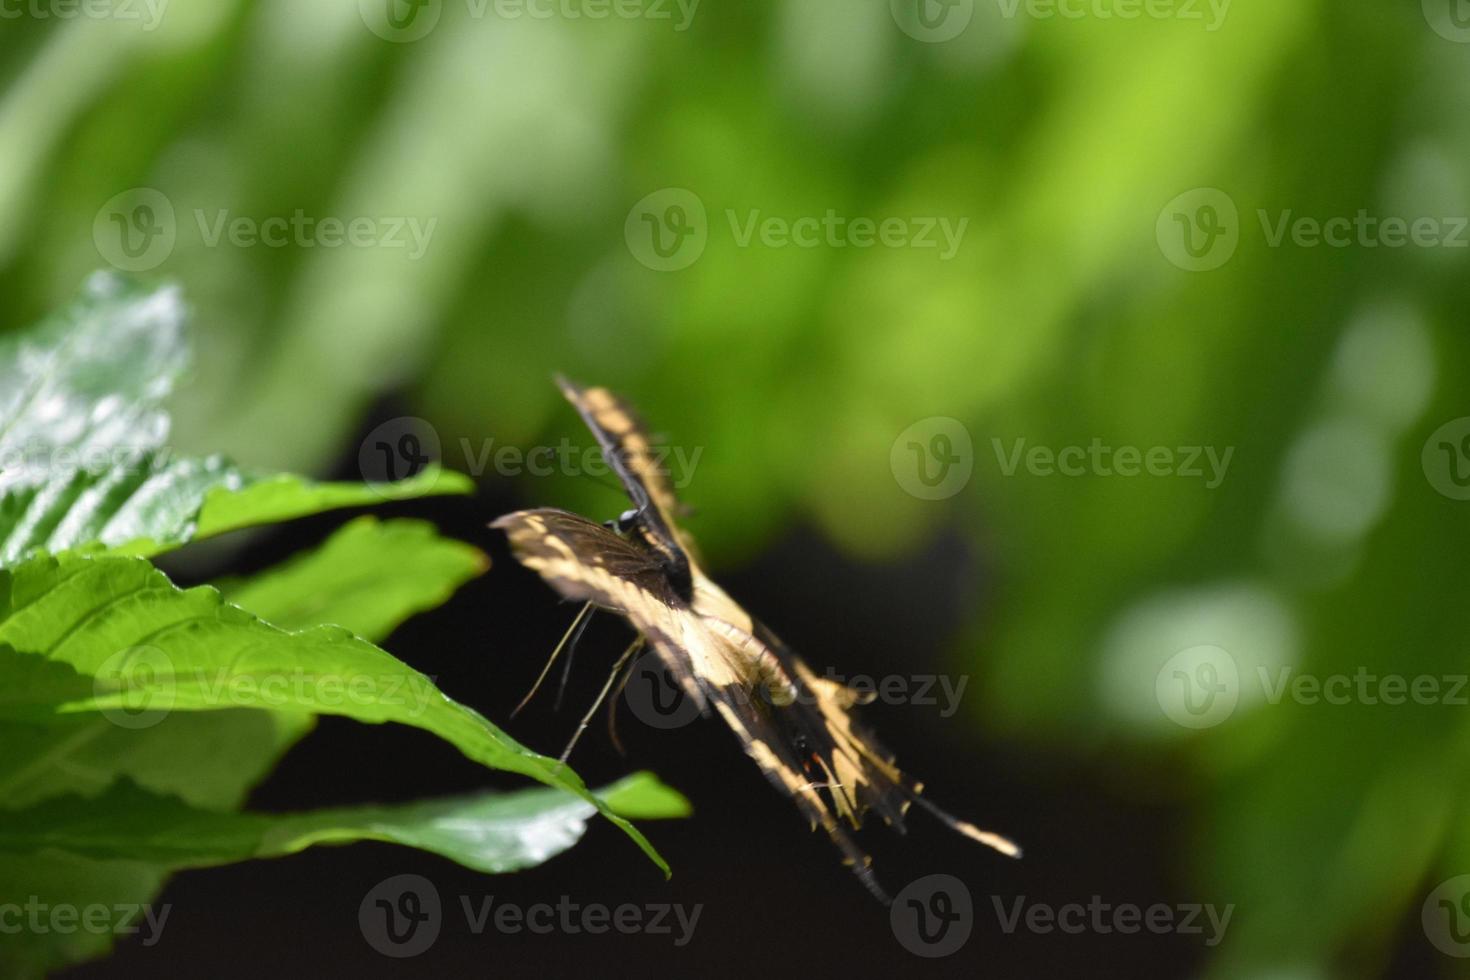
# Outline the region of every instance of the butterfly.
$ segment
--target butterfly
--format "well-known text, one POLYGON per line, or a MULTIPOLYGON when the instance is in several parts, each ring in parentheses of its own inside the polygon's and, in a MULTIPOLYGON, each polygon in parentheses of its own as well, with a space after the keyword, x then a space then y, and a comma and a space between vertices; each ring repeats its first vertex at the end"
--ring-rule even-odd
POLYGON ((596 607, 622 616, 639 635, 612 673, 646 643, 677 685, 706 714, 716 712, 768 779, 791 798, 810 823, 826 832, 867 889, 884 904, 891 902, 871 871, 871 859, 851 836, 870 810, 902 833, 907 810, 915 803, 955 831, 1015 858, 1021 850, 1007 839, 949 815, 921 795, 923 785, 898 769, 892 756, 855 722, 852 708, 865 700, 858 692, 830 678, 819 676, 772 632, 712 581, 700 566, 692 539, 678 523, 683 511, 670 478, 636 413, 621 399, 603 387, 581 387, 558 376, 557 384, 588 426, 635 506, 605 525, 563 510, 544 508, 519 511, 498 518, 490 525, 506 533, 515 559, 538 574, 561 596, 586 603, 579 624, 596 607))

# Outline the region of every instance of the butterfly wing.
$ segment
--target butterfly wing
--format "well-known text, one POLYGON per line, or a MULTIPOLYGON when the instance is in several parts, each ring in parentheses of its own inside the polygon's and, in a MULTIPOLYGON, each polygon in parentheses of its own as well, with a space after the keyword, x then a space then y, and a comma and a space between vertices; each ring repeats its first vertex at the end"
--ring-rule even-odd
POLYGON ((866 812, 874 811, 889 825, 903 833, 905 813, 915 801, 957 832, 1015 857, 1020 850, 1008 840, 950 816, 919 795, 924 787, 897 768, 893 757, 855 719, 852 709, 863 700, 859 693, 834 680, 820 676, 764 626, 748 614, 713 582, 696 580, 693 607, 714 640, 711 648, 722 664, 718 673, 726 680, 716 688, 705 687, 713 704, 772 782, 790 795, 815 826, 823 826, 871 892, 885 898, 868 870, 868 859, 844 831, 844 824, 858 829, 866 812))
POLYGON ((641 513, 643 529, 651 545, 668 559, 677 562, 693 551, 692 541, 678 526, 677 519, 682 510, 668 472, 636 412, 625 402, 606 388, 596 387, 584 388, 558 375, 557 384, 593 433, 607 460, 641 513))
POLYGON ((663 557, 618 536, 601 525, 571 513, 555 509, 545 508, 515 512, 498 518, 490 525, 505 532, 517 561, 536 572, 559 593, 570 599, 592 602, 627 619, 648 641, 684 691, 703 709, 706 704, 701 687, 692 670, 688 633, 697 623, 685 603, 670 584, 663 557))

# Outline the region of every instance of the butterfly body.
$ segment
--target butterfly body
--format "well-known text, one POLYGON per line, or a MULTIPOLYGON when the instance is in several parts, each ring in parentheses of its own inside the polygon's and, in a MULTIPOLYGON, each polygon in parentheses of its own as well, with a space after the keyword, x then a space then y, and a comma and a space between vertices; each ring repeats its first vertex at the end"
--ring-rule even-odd
POLYGON ((823 827, 867 887, 884 902, 889 901, 872 876, 869 859, 848 834, 870 809, 901 832, 908 807, 916 801, 956 830, 1016 857, 1016 845, 947 815, 919 796, 923 785, 901 773, 892 757, 852 719, 851 709, 862 700, 858 693, 831 679, 819 676, 706 574, 695 557, 693 543, 676 523, 680 508, 667 475, 654 465, 655 454, 640 422, 628 406, 605 389, 580 387, 558 378, 558 384, 591 429, 636 506, 608 527, 565 511, 543 508, 504 515, 491 525, 506 531, 515 557, 564 596, 591 603, 624 617, 643 637, 673 679, 706 715, 712 710, 733 730, 746 752, 775 786, 790 796, 814 827, 823 827))

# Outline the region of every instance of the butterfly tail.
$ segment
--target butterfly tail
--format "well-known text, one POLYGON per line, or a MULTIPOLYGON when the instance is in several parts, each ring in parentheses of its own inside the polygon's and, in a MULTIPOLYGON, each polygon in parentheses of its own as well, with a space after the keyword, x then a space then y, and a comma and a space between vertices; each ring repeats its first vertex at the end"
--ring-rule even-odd
POLYGON ((922 784, 904 781, 901 785, 906 796, 914 803, 929 813, 952 830, 977 842, 984 844, 1009 857, 1019 859, 1023 854, 1021 847, 1006 837, 980 828, 969 822, 955 817, 933 803, 922 795, 922 784))

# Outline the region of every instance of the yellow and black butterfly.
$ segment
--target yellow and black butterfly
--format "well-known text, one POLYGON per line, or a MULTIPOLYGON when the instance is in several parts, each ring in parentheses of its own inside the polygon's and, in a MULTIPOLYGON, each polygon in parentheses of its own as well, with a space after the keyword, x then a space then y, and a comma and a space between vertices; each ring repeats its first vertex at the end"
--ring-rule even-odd
POLYGON ((890 901, 872 876, 871 861, 843 827, 857 828, 869 809, 901 831, 906 811, 914 801, 956 831, 1014 858, 1021 854, 1015 843, 948 815, 921 796, 922 784, 901 773, 891 756, 855 723, 850 710, 863 698, 845 685, 817 675, 772 633, 706 576, 695 558, 692 542, 677 522, 681 507, 642 424, 627 404, 604 388, 583 388, 558 377, 558 385, 592 431, 609 464, 624 485, 635 507, 607 526, 561 510, 545 508, 508 513, 491 524, 507 534, 514 555, 565 597, 586 602, 574 631, 595 606, 623 616, 640 635, 619 661, 620 667, 646 642, 688 697, 706 714, 712 705, 771 782, 791 796, 807 819, 827 832, 868 889, 884 903, 890 901))

